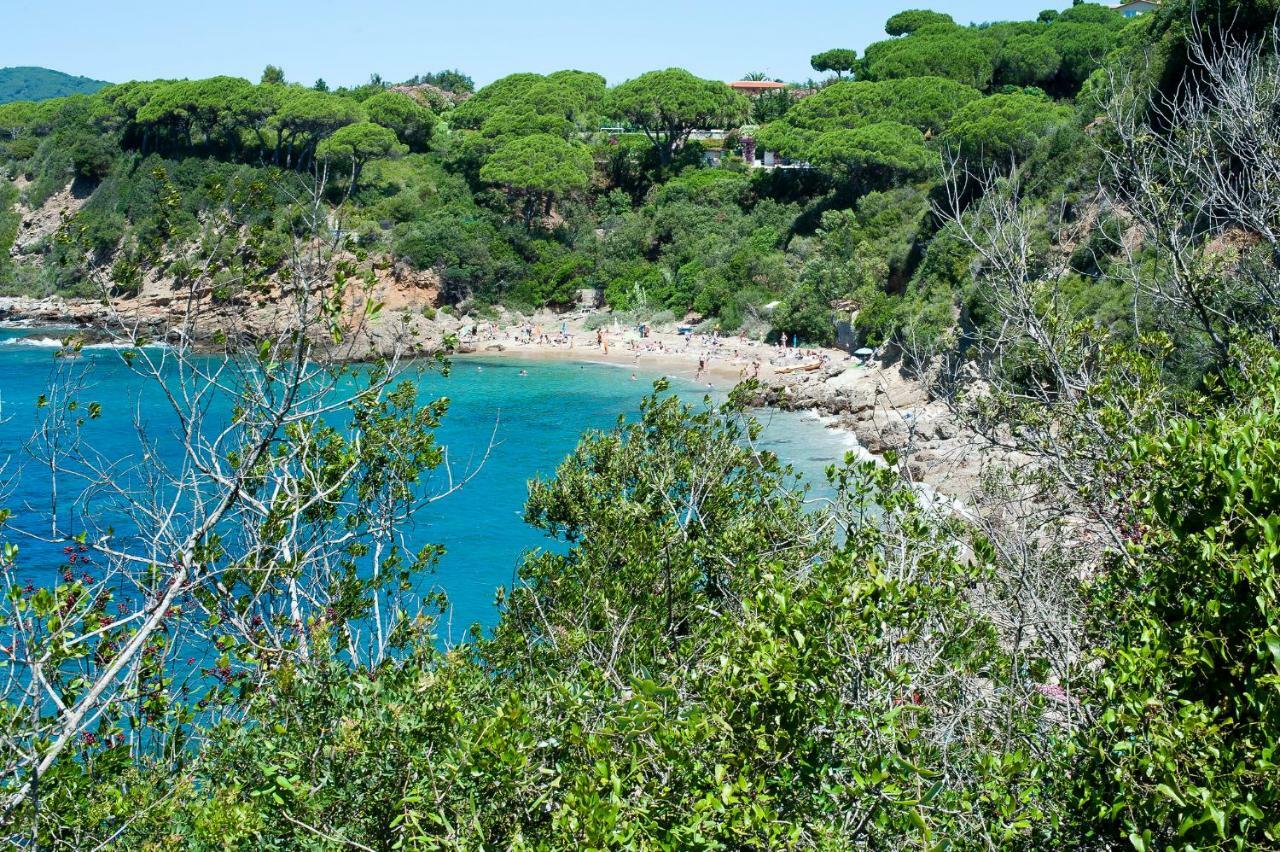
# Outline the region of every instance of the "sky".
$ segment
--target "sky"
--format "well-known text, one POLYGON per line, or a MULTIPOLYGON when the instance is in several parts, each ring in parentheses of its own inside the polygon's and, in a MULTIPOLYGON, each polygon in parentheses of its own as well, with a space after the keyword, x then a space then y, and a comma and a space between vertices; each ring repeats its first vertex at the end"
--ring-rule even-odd
POLYGON ((613 85, 650 69, 680 66, 704 77, 729 80, 757 71, 790 81, 815 76, 807 63, 812 54, 832 47, 862 48, 884 37, 883 22, 901 9, 926 7, 951 14, 959 22, 1032 19, 1042 8, 1067 6, 1052 0, 931 0, 871 2, 808 0, 801 2, 704 2, 657 0, 619 4, 578 0, 345 0, 220 0, 156 2, 152 0, 3 0, 7 32, 0 50, 0 66, 36 65, 116 83, 132 79, 195 78, 226 74, 257 80, 267 62, 282 66, 289 80, 308 84, 321 77, 334 86, 366 82, 372 72, 395 82, 429 71, 456 67, 483 84, 515 71, 547 72, 570 67, 602 73, 613 85))

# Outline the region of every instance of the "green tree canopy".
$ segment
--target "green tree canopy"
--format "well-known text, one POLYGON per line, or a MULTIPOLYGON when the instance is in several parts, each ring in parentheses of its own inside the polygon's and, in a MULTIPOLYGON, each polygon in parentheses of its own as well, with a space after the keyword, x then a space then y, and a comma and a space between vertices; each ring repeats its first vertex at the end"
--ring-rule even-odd
POLYGON ((886 23, 885 30, 889 35, 894 36, 908 35, 928 26, 954 26, 954 20, 950 15, 929 10, 907 10, 891 16, 886 23))
POLYGON ((133 116, 133 120, 188 146, 193 144, 196 132, 207 138, 221 138, 232 149, 239 147, 241 131, 257 130, 271 115, 275 105, 272 91, 267 87, 256 86, 241 78, 221 76, 199 80, 159 83, 135 91, 143 97, 133 116))
POLYGON ((980 89, 985 89, 991 81, 994 68, 994 46, 988 36, 979 30, 946 24, 932 24, 914 30, 903 38, 880 41, 869 46, 863 55, 863 79, 880 80, 929 76, 943 77, 980 89))
POLYGON ((284 165, 292 165, 296 158, 305 162, 321 140, 344 126, 367 120, 367 114, 359 103, 349 98, 299 87, 288 87, 281 96, 277 111, 270 120, 269 127, 276 132, 275 159, 278 164, 283 150, 285 157, 284 165))
POLYGON ((261 76, 260 83, 266 85, 283 85, 286 81, 283 69, 274 65, 268 64, 264 69, 261 76))
POLYGON ((694 129, 727 128, 735 127, 747 119, 750 111, 750 103, 723 83, 700 78, 683 69, 671 68, 666 70, 647 72, 610 90, 605 111, 642 129, 656 149, 663 164, 670 164, 675 150, 681 146, 694 129))
MULTIPOLYGON (((1079 22, 1068 17, 1066 12, 1048 27, 1043 38, 1049 47, 1061 57, 1055 88, 1063 94, 1074 94, 1094 70, 1101 66, 1106 57, 1118 44, 1119 32, 1117 28, 1103 24, 1079 22)), ((1102 10, 1113 15, 1110 10, 1102 10)), ((1117 20, 1124 21, 1116 15, 1117 20)))
POLYGON ((1057 22, 1068 22, 1103 25, 1115 29, 1123 27, 1126 23, 1126 19, 1117 11, 1095 3, 1082 2, 1074 4, 1059 14, 1057 22))
POLYGON ((470 93, 475 91, 475 83, 471 77, 456 69, 447 69, 439 71, 418 75, 406 81, 404 85, 416 85, 425 84, 434 86, 446 92, 453 93, 470 93))
POLYGON ((407 95, 398 92, 384 91, 366 100, 363 105, 371 121, 394 131, 398 139, 414 151, 421 151, 426 149, 436 122, 436 117, 432 112, 407 95))
POLYGON ((1274 769, 1275 736, 1280 727, 1280 690, 1275 689, 1280 663, 1280 600, 1276 586, 1280 549, 1280 378, 1273 361, 1259 388, 1232 378, 1239 405, 1177 420, 1162 433, 1135 437, 1128 463, 1145 471, 1148 484, 1132 500, 1140 533, 1129 556, 1100 585, 1093 598, 1116 625, 1103 656, 1107 678, 1094 692, 1093 701, 1108 708, 1086 732, 1072 794, 1079 797, 1086 818, 1143 848, 1226 849, 1268 848, 1280 833, 1280 775, 1274 769))
POLYGON ((348 125, 340 128, 318 145, 317 158, 336 163, 345 164, 351 168, 351 185, 357 185, 364 165, 371 159, 399 155, 407 151, 407 147, 401 144, 393 131, 381 125, 366 121, 348 125))
POLYGON ((756 136, 761 145, 790 156, 807 157, 810 145, 818 135, 834 130, 849 129, 882 122, 890 122, 913 127, 922 132, 938 133, 960 107, 982 97, 976 89, 937 76, 909 80, 853 81, 836 83, 796 103, 782 119, 763 128, 756 136))
POLYGON ((529 73, 513 74, 495 81, 458 106, 450 115, 451 125, 465 129, 478 130, 491 137, 540 133, 556 133, 568 137, 577 129, 590 129, 596 122, 606 90, 604 78, 594 73, 566 69, 545 76, 529 73), (528 129, 520 130, 522 120, 529 122, 528 129))
POLYGON ((855 67, 857 60, 857 51, 850 49, 842 49, 838 48, 829 50, 811 56, 811 65, 817 72, 834 72, 839 79, 855 67))
POLYGON ((1069 107, 1059 106, 1044 95, 1021 93, 997 94, 967 104, 958 110, 945 130, 943 140, 967 158, 986 163, 998 163, 1024 159, 1054 126, 1071 120, 1069 107))
POLYGON ((22 134, 44 135, 51 131, 56 115, 56 103, 51 101, 33 102, 25 101, 0 104, 0 139, 7 138, 13 139, 22 134))
POLYGON ((524 223, 529 227, 541 201, 545 210, 549 212, 555 199, 569 193, 587 189, 594 164, 589 150, 580 143, 549 134, 535 134, 514 139, 502 145, 488 159, 480 171, 480 178, 487 183, 503 186, 512 195, 524 199, 524 223))
POLYGON ((811 147, 809 157, 815 166, 849 183, 857 194, 885 186, 895 181, 921 176, 936 167, 936 155, 926 147, 923 134, 916 128, 893 122, 879 122, 851 129, 832 130, 818 136, 811 147))
POLYGON ((994 80, 995 84, 1020 86, 1039 85, 1054 80, 1062 63, 1062 58, 1053 45, 1051 39, 1042 34, 1018 34, 1005 41, 997 54, 994 80))

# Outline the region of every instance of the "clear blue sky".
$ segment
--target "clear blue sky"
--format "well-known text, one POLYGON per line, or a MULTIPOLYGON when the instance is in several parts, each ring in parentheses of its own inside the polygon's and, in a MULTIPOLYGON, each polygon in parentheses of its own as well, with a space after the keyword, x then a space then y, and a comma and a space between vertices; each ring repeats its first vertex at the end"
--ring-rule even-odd
POLYGON ((619 4, 578 0, 384 0, 216 0, 164 2, 132 0, 4 0, 6 31, 0 66, 36 65, 115 82, 136 79, 201 77, 224 73, 256 79, 267 62, 283 66, 288 79, 308 83, 321 76, 332 85, 364 82, 373 71, 395 82, 429 70, 457 67, 483 84, 511 72, 577 68, 602 73, 613 84, 650 69, 679 65, 709 78, 732 79, 752 70, 794 81, 809 77, 808 56, 831 46, 861 48, 882 37, 884 19, 905 8, 927 7, 950 13, 958 22, 1030 19, 1041 9, 1068 5, 1054 0, 931 0, 927 2, 824 0, 801 2, 684 2, 665 0, 619 4))

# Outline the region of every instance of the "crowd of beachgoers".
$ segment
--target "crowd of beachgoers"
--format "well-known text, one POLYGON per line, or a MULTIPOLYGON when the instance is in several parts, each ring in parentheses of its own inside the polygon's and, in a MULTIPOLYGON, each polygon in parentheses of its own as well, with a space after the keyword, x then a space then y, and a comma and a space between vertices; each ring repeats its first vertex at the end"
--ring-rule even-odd
POLYGON ((791 372, 824 370, 838 364, 846 366, 860 361, 842 351, 799 346, 797 341, 779 340, 772 344, 740 336, 725 335, 715 330, 705 332, 686 327, 661 331, 647 324, 623 325, 619 322, 589 328, 579 319, 544 322, 529 320, 506 324, 487 320, 461 325, 458 342, 466 351, 548 354, 621 363, 647 364, 656 368, 670 369, 698 380, 720 380, 768 379, 791 372))

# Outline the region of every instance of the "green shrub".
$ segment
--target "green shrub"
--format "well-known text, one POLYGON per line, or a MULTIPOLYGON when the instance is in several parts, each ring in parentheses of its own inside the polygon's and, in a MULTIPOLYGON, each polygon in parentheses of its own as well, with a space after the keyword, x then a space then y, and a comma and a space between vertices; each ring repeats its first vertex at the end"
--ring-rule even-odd
POLYGON ((1132 444, 1132 460, 1144 483, 1130 496, 1132 544, 1094 592, 1096 612, 1105 615, 1109 636, 1094 698, 1100 712, 1086 736, 1076 789, 1086 823, 1142 850, 1173 848, 1224 849, 1271 848, 1280 840, 1280 620, 1280 364, 1271 356, 1258 383, 1239 383, 1229 391, 1241 403, 1215 413, 1179 419, 1162 433, 1138 438, 1132 444))

